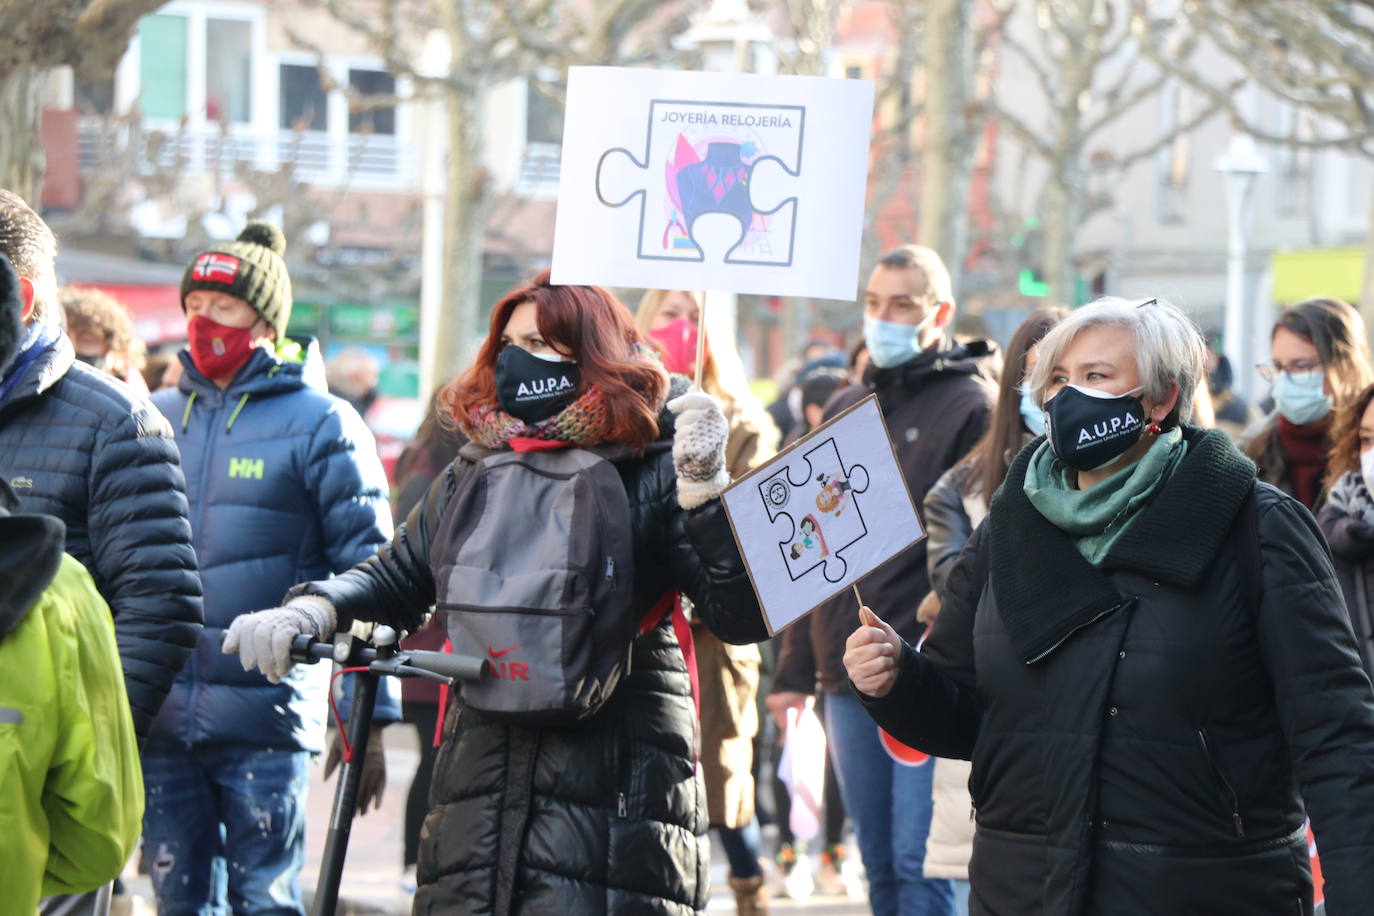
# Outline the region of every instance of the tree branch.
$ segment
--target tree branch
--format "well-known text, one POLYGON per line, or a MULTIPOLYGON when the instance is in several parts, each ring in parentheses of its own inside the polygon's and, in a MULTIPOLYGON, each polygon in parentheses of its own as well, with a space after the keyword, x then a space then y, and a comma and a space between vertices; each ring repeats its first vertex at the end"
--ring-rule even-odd
POLYGON ((1043 130, 1036 130, 1022 120, 1020 116, 1003 107, 992 97, 985 102, 989 114, 997 119, 998 123, 1008 127, 1026 147, 1047 162, 1053 162, 1057 155, 1056 149, 1043 139, 1043 130))
POLYGON ((77 18, 72 28, 72 37, 78 51, 76 59, 69 61, 84 80, 97 81, 108 78, 113 72, 127 49, 130 38, 141 17, 165 5, 157 0, 93 0, 77 18))
MULTIPOLYGON (((1189 134, 1213 117, 1225 110, 1224 106, 1214 103, 1204 107, 1195 115, 1164 134, 1154 142, 1140 149, 1120 157, 1113 157, 1109 167, 1115 171, 1124 172, 1137 162, 1152 157, 1161 150, 1173 144, 1179 137, 1189 134)), ((1244 82, 1233 85, 1233 90, 1244 82)))

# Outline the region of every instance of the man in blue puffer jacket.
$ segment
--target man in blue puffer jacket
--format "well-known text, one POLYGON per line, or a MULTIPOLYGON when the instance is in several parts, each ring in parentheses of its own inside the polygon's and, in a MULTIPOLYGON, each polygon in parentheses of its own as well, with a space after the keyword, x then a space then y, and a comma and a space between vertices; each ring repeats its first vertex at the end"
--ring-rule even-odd
POLYGON ((188 316, 189 348, 180 355, 185 369, 178 389, 159 391, 152 400, 173 426, 186 475, 193 537, 205 590, 205 628, 190 662, 162 707, 143 755, 148 798, 144 824, 145 849, 161 914, 215 912, 302 913, 297 877, 303 860, 308 756, 323 749, 328 667, 300 666, 276 684, 219 651, 222 632, 240 613, 275 604, 289 586, 343 571, 369 556, 392 536, 385 477, 371 435, 354 409, 324 391, 322 364, 312 342, 286 337, 292 300, 281 231, 267 223, 250 223, 236 240, 197 255, 182 280, 182 302, 188 316))
POLYGON ((171 685, 187 661, 201 626, 201 591, 188 521, 183 476, 170 426, 152 406, 126 386, 76 360, 72 342, 63 331, 55 274, 56 238, 44 221, 17 194, 0 188, 0 252, 14 268, 0 267, 0 322, 8 329, 16 319, 23 333, 0 361, 0 469, 27 514, 47 514, 61 519, 66 527, 65 550, 87 568, 111 610, 134 726, 142 741, 171 685))

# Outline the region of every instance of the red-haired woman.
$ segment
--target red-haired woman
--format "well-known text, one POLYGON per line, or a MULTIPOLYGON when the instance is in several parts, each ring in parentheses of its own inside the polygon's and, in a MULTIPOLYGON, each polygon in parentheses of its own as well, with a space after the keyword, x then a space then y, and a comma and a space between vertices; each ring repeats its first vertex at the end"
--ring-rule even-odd
MULTIPOLYGON (((547 272, 498 302, 476 363, 446 390, 446 399, 459 430, 471 440, 376 557, 331 580, 300 585, 289 593, 286 606, 239 618, 225 647, 274 678, 291 666, 288 653, 275 648, 300 631, 322 638, 357 618, 415 631, 448 585, 433 573, 446 559, 435 535, 475 463, 495 451, 545 449, 552 443, 624 455, 615 463, 629 499, 636 613, 645 619, 631 645, 629 670, 602 709, 570 726, 524 727, 484 715, 467 703, 449 718, 435 770, 429 814, 420 846, 416 914, 648 912, 682 915, 705 909, 709 866, 703 791, 697 774, 694 715, 689 672, 676 637, 680 621, 651 614, 674 589, 691 596, 698 616, 722 639, 740 644, 766 637, 758 605, 717 497, 729 480, 724 465, 727 425, 716 400, 703 393, 678 394, 622 304, 597 287, 550 286, 547 272)), ((539 518, 508 532, 512 548, 539 530, 539 518)))

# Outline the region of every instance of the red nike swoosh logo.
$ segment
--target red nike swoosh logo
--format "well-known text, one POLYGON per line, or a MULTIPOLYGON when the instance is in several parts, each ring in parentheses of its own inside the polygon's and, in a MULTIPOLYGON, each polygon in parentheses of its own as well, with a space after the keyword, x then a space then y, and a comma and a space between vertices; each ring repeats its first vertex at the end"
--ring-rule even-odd
POLYGON ((496 650, 489 644, 488 649, 489 656, 494 659, 498 659, 506 655, 523 647, 522 645, 519 645, 498 651, 496 650))

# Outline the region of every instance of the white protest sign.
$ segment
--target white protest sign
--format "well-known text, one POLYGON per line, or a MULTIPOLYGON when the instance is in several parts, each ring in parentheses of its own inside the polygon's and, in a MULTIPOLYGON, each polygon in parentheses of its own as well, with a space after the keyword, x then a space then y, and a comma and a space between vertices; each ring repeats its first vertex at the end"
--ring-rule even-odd
POLYGON ((874 86, 861 80, 575 66, 569 74, 552 270, 553 283, 720 291, 854 300, 867 179, 874 86))
POLYGON ((728 488, 722 498, 770 631, 774 634, 802 617, 925 536, 889 438, 876 397, 872 395, 831 420, 728 488))

